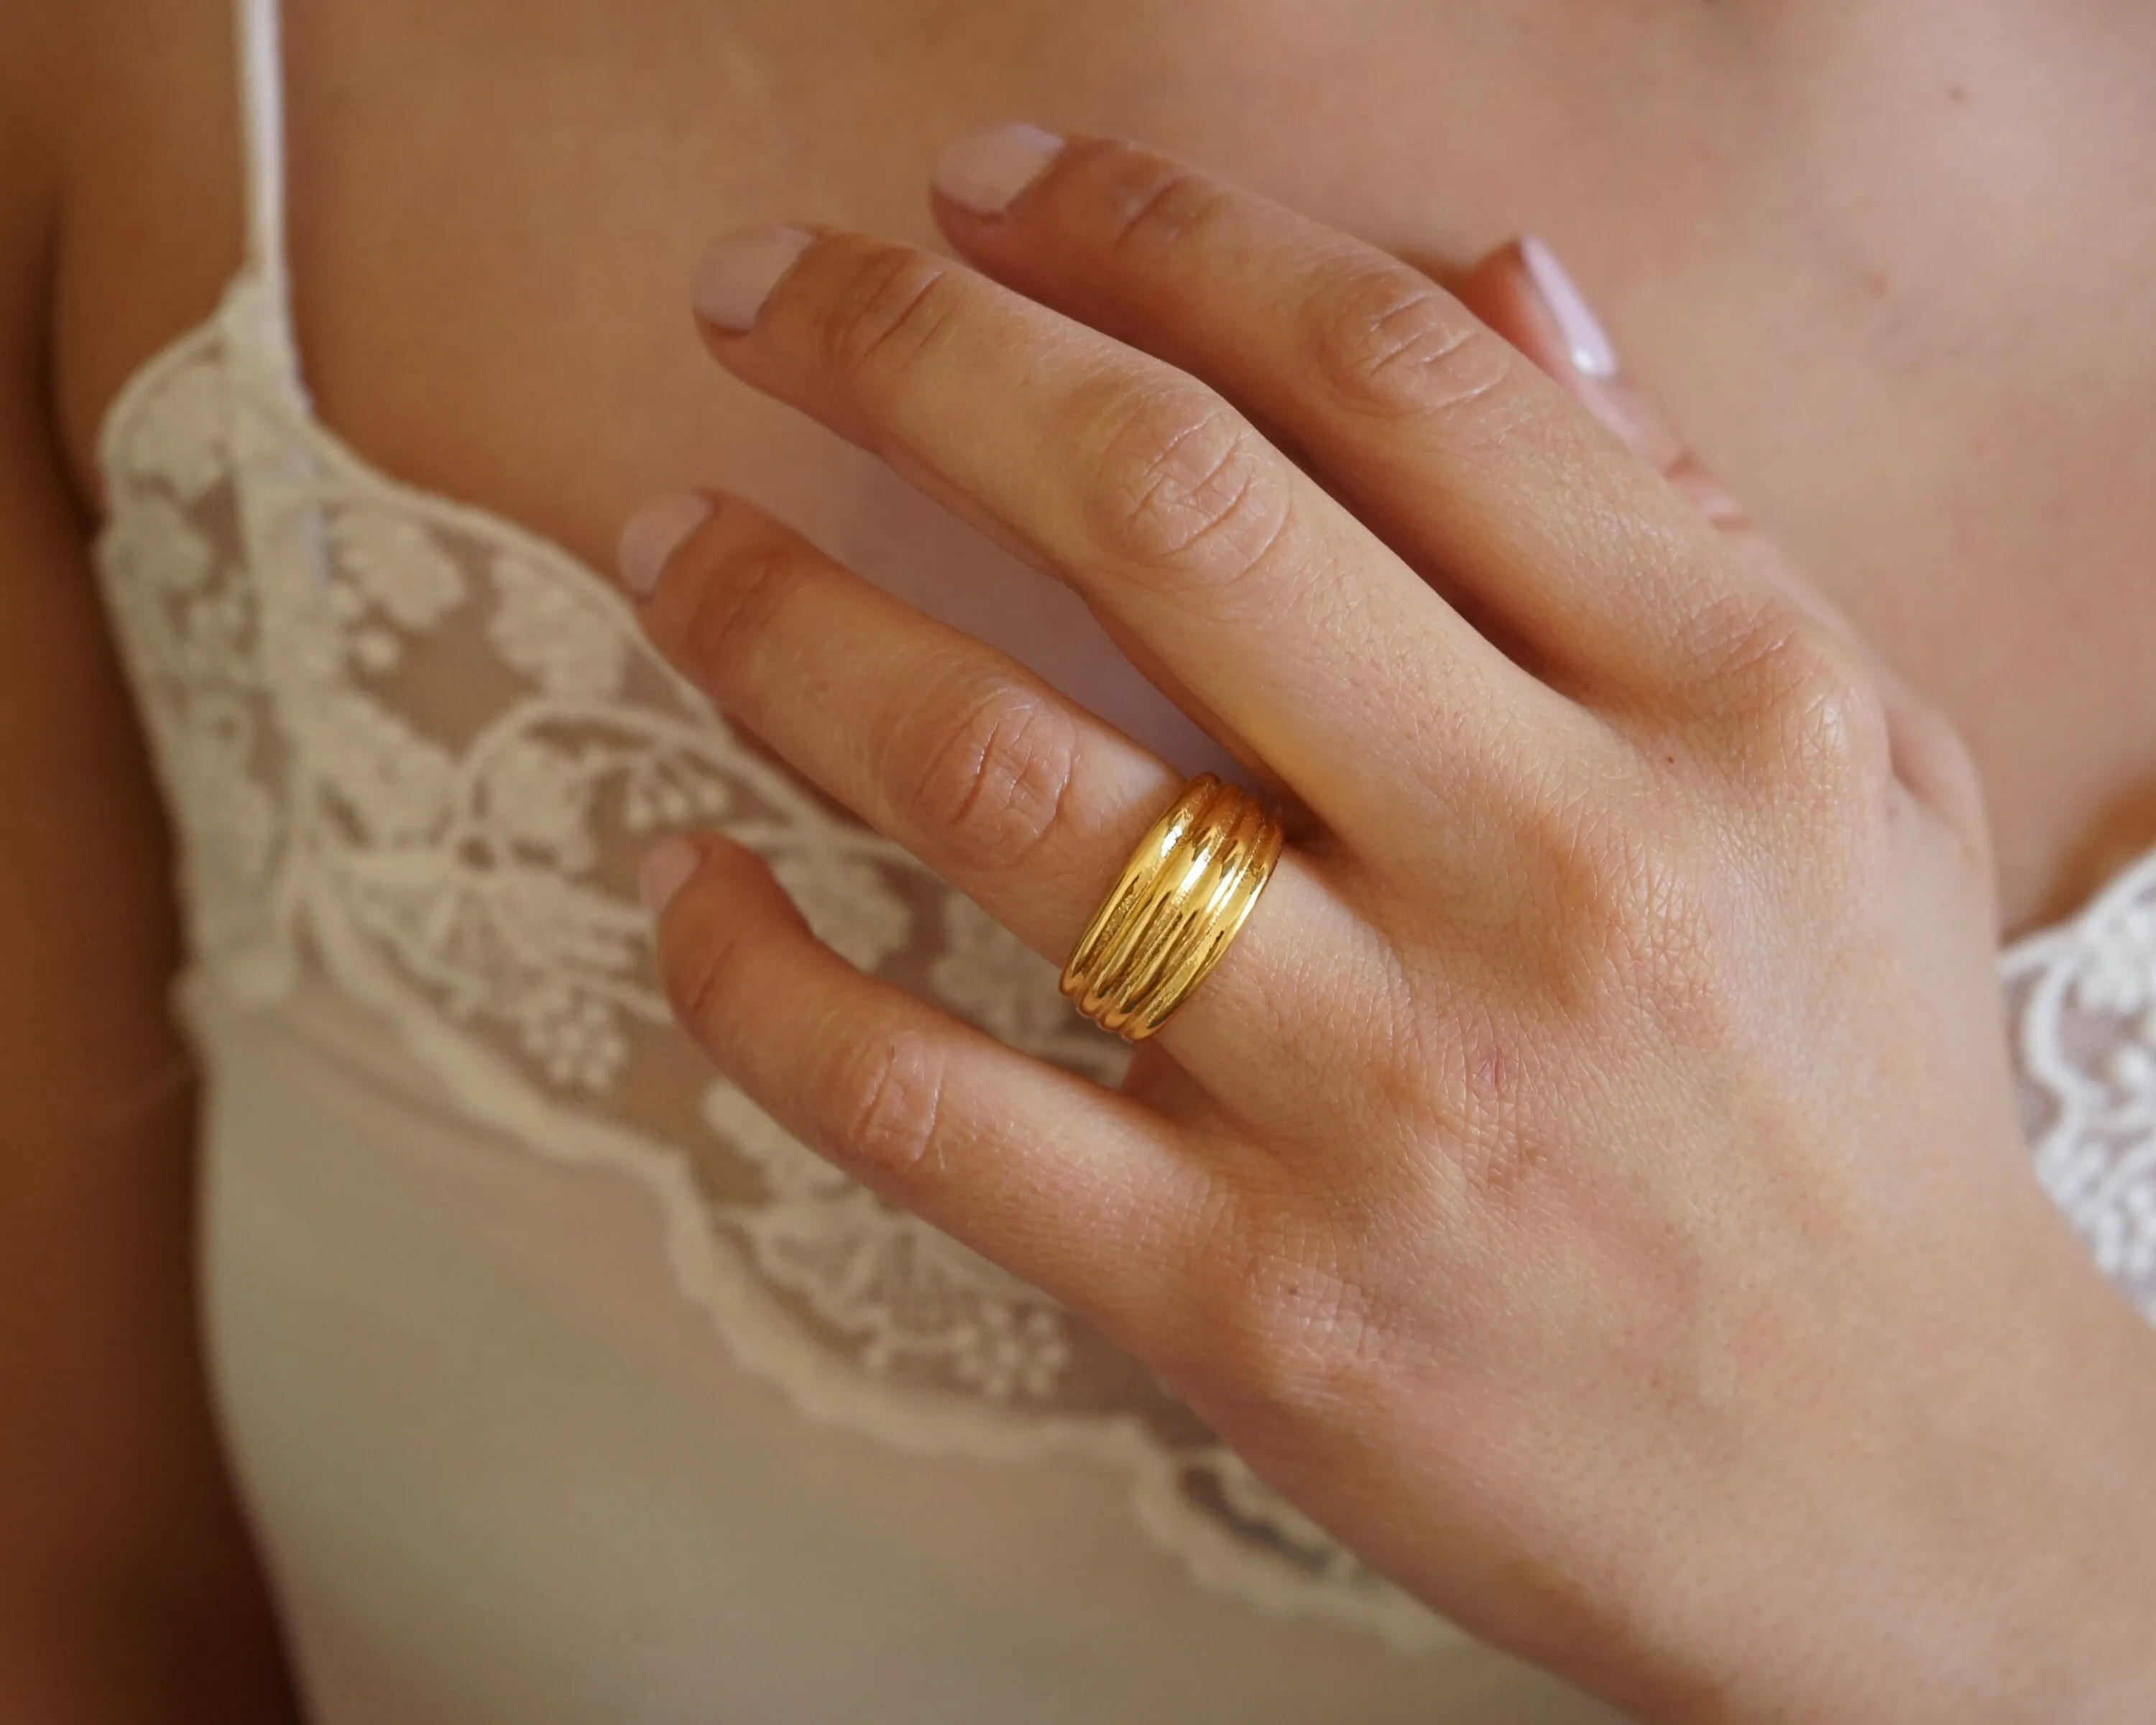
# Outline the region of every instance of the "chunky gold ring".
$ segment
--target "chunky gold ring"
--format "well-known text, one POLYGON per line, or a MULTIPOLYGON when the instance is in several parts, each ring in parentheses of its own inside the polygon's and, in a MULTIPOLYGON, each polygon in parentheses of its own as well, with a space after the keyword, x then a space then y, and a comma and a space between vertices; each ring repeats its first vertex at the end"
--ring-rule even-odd
POLYGON ((1273 870, 1285 840, 1281 826, 1256 798, 1209 773, 1194 778, 1142 841, 1081 933, 1061 974, 1061 990, 1094 1022, 1134 1043, 1153 1034, 1214 968, 1242 927, 1273 870))

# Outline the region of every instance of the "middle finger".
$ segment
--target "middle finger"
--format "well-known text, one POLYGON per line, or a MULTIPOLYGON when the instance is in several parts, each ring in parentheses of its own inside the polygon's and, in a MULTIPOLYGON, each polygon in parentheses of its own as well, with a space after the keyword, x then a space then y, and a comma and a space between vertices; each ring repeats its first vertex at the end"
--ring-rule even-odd
POLYGON ((1383 832, 1398 821, 1402 783, 1430 782, 1426 762, 1441 761, 1450 814, 1491 806, 1485 796, 1528 708, 1548 723, 1559 701, 1482 639, 1404 563, 1213 391, 1192 377, 942 258, 862 236, 777 229, 723 245, 699 274, 697 305, 713 352, 742 378, 817 417, 1076 589, 1150 648, 1176 680, 1327 824, 1353 839, 1383 832))

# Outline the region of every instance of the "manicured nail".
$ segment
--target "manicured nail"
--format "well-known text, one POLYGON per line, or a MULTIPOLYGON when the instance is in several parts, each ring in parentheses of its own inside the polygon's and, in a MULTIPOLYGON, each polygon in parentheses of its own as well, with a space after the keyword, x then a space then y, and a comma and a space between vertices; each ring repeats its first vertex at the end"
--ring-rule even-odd
POLYGON ((691 491, 661 495, 644 503, 626 521, 618 542, 618 565, 625 584, 640 598, 650 596, 667 562, 681 543, 713 514, 709 499, 691 491))
POLYGON ((794 228, 777 228, 733 235, 718 243, 705 257, 692 279, 692 300, 696 312, 706 321, 726 331, 740 334, 752 328, 768 294, 814 239, 812 235, 794 228))
POLYGON ((1520 247, 1522 260, 1567 346, 1572 362, 1581 373, 1592 377, 1611 377, 1618 369, 1614 351, 1604 329, 1577 285, 1551 250, 1539 239, 1531 235, 1522 238, 1520 247))
POLYGON ((942 197, 978 216, 990 218, 1003 215, 1065 146, 1065 139, 1029 124, 1007 123, 968 132, 950 141, 941 155, 932 174, 934 189, 942 197))
POLYGON ((676 834, 658 843, 644 857, 639 873, 639 889, 644 902, 654 918, 662 916, 669 904, 700 866, 701 853, 693 841, 676 834))

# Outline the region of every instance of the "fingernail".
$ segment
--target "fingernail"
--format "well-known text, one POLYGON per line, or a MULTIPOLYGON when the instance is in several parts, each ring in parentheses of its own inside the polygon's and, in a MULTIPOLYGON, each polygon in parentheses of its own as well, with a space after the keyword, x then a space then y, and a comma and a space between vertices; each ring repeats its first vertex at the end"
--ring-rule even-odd
POLYGON ((711 501, 698 493, 685 492, 661 495, 642 504, 627 520, 619 535, 617 561, 624 583, 639 598, 648 598, 654 589, 665 566, 677 547, 713 514, 711 501))
POLYGON ((691 840, 676 834, 658 843, 644 857, 639 873, 639 889, 644 902, 654 918, 662 916, 669 904, 696 872, 701 862, 701 852, 691 840))
POLYGON ((1581 291, 1554 254, 1541 240, 1529 234, 1521 240, 1521 259, 1567 346, 1573 365, 1582 373, 1591 377, 1611 377, 1618 369, 1615 353, 1605 331, 1581 291))
POLYGON ((1006 123, 966 133, 952 141, 941 153, 931 180, 939 195, 982 218, 1002 216, 1065 146, 1063 138, 1027 123, 1006 123))
POLYGON ((750 330, 771 290, 813 241, 813 236, 796 228, 777 228, 734 235, 719 242, 705 257, 692 279, 692 302, 700 317, 721 329, 738 334, 750 330))

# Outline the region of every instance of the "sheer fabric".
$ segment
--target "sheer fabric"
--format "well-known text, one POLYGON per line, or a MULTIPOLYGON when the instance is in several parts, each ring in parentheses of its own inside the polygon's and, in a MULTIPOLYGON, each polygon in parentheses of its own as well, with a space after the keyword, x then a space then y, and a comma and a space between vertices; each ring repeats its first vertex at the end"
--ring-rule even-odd
MULTIPOLYGON (((1304 1661, 1425 1670, 1419 1717, 1432 1717, 1437 1672, 1499 1668, 1281 1501, 1147 1372, 1066 1311, 816 1160, 722 1081, 669 1024, 632 884, 637 859, 661 831, 712 826, 762 851, 821 935, 856 965, 923 993, 1017 1046, 1106 1081, 1122 1056, 1061 1002, 1052 972, 971 904, 757 752, 649 652, 608 581, 516 524, 386 479, 314 418, 295 358, 285 275, 275 18, 270 0, 239 0, 249 149, 249 254, 215 315, 146 366, 113 403, 100 444, 109 506, 97 565, 180 833, 192 961, 186 993, 212 1078, 213 1235, 255 1266, 221 1286, 281 1286, 255 1189, 306 1185, 310 1163, 409 1175, 407 1197, 447 1178, 460 1143, 495 1181, 513 1151, 529 1179, 634 1194, 678 1313, 649 1315, 669 1335, 688 1313, 718 1358, 778 1389, 793 1411, 942 1478, 952 1461, 1022 1464, 1051 1496, 1074 1466, 1122 1492, 1126 1521, 1179 1565, 1197 1617, 1230 1599, 1250 1621, 1238 1659, 1265 1672, 1265 1617, 1308 1623, 1330 1651, 1304 1661)), ((2156 1317, 2156 858, 2068 924, 2004 960, 2037 1171, 2109 1273, 2156 1317)), ((305 1469, 249 1444, 286 1426, 270 1380, 223 1348, 243 1468, 283 1481, 263 1517, 281 1577, 322 1576, 304 1545, 305 1469)), ((334 1255, 331 1218, 296 1204, 284 1225, 334 1255)), ((444 1263, 499 1230, 478 1213, 471 1241, 433 1230, 444 1263)), ((224 1338, 260 1335, 261 1321, 225 1301, 224 1338)), ((529 1559, 574 1568, 573 1539, 529 1559)), ((547 1322, 575 1322, 550 1296, 547 1322)))

